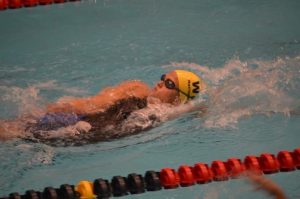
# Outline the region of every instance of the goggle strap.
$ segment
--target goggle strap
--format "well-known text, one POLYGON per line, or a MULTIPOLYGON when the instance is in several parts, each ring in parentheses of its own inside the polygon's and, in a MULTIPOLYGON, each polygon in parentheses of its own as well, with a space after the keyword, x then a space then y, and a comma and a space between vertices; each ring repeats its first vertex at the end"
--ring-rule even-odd
POLYGON ((187 94, 179 89, 175 87, 175 89, 176 91, 181 93, 187 97, 189 99, 187 100, 192 99, 195 97, 193 96, 189 96, 191 95, 187 94))

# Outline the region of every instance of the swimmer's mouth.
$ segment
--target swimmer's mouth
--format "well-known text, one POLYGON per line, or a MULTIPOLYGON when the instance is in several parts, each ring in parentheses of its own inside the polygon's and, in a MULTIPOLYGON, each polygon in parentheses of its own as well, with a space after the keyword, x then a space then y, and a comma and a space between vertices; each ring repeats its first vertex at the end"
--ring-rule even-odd
POLYGON ((158 90, 157 87, 158 86, 154 86, 150 91, 150 93, 156 92, 158 90))
POLYGON ((155 94, 157 91, 157 87, 154 87, 150 90, 149 97, 151 97, 155 96, 155 94))

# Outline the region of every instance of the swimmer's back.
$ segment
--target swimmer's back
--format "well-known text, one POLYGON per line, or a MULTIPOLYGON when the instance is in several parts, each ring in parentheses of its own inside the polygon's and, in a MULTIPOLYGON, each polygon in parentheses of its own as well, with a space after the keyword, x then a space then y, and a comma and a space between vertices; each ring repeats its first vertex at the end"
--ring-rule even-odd
POLYGON ((129 97, 131 98, 123 99, 118 101, 113 105, 109 107, 106 111, 96 113, 86 114, 62 113, 48 113, 43 117, 37 120, 37 122, 33 124, 28 124, 27 130, 33 136, 27 138, 30 140, 34 140, 45 143, 51 145, 80 145, 88 143, 93 143, 101 141, 106 141, 121 137, 135 133, 134 129, 128 130, 121 128, 123 123, 131 113, 137 110, 145 108, 147 105, 147 99, 143 98, 129 97), (87 132, 78 132, 71 136, 66 136, 58 134, 56 132, 66 131, 69 126, 76 125, 79 121, 83 121, 88 123, 91 125, 91 129, 87 132))

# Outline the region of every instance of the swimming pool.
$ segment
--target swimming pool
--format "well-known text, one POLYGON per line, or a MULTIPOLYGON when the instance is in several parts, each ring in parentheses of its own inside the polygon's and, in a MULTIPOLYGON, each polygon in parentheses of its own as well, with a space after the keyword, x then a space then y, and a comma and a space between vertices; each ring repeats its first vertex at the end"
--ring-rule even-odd
MULTIPOLYGON (((16 140, 1 142, 0 151, 0 196, 16 191, 22 193, 29 189, 41 190, 47 186, 57 187, 64 183, 74 184, 83 179, 92 180, 99 177, 110 179, 115 175, 126 175, 132 172, 143 174, 146 170, 159 170, 166 166, 175 168, 184 163, 192 165, 199 161, 210 163, 217 159, 225 160, 233 155, 241 158, 249 154, 259 154, 263 152, 276 153, 281 150, 292 150, 299 147, 300 117, 295 115, 288 115, 289 110, 299 106, 300 28, 298 24, 300 3, 296 0, 287 2, 275 1, 252 2, 244 1, 210 1, 206 0, 170 1, 102 0, 104 1, 88 1, 2 11, 0 13, 0 68, 1 72, 0 87, 1 92, 0 111, 1 118, 14 118, 65 95, 76 96, 85 96, 94 94, 104 87, 129 79, 140 79, 152 85, 157 81, 162 73, 175 68, 188 68, 198 72, 211 86, 210 113, 202 118, 197 113, 187 114, 140 134, 114 141, 76 147, 52 147, 47 145, 16 140)), ((242 180, 231 180, 184 188, 126 196, 131 198, 269 198, 260 192, 252 192, 252 187, 242 180)), ((280 173, 269 176, 284 188, 290 199, 299 197, 299 171, 288 173, 280 173)))

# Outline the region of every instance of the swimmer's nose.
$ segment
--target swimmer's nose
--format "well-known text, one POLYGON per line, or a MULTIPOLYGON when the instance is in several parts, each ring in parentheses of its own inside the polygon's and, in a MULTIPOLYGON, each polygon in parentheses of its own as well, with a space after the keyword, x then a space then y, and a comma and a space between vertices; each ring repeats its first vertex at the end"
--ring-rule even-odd
POLYGON ((162 88, 164 84, 164 82, 163 81, 159 81, 156 86, 159 88, 162 88))

